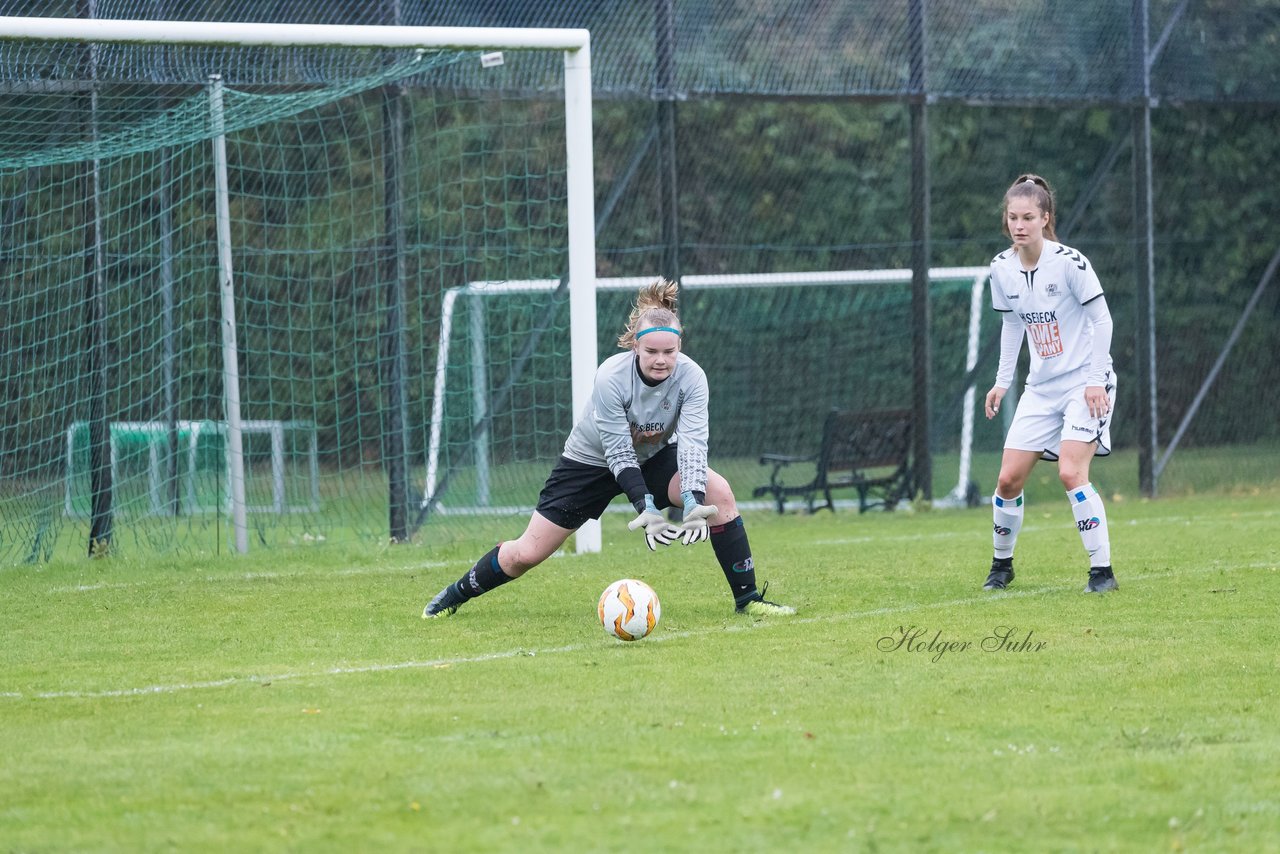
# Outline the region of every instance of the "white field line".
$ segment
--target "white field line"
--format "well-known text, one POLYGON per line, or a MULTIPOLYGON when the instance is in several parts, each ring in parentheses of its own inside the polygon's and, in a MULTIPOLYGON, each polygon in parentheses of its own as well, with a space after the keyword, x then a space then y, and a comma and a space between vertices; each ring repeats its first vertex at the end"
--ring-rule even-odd
POLYGON ((220 575, 212 574, 193 576, 178 575, 133 581, 106 582, 51 588, 46 592, 51 594, 88 592, 101 590, 146 587, 156 585, 211 583, 238 581, 272 580, 281 578, 314 577, 318 578, 391 574, 410 572, 418 569, 439 568, 448 566, 444 561, 423 562, 412 567, 372 567, 327 571, 305 572, 301 571, 259 572, 220 575))
MULTIPOLYGON (((340 666, 319 670, 233 677, 216 680, 166 684, 94 691, 18 692, 0 692, 0 698, 17 700, 100 699, 174 694, 188 691, 357 674, 380 673, 403 670, 442 668, 516 658, 576 652, 592 648, 596 644, 571 644, 547 649, 516 649, 471 656, 352 666, 340 666)), ((644 643, 655 643, 707 636, 715 633, 749 631, 826 622, 853 620, 932 609, 982 605, 1057 591, 1075 591, 1079 584, 1051 585, 996 594, 987 593, 940 602, 904 604, 824 616, 788 618, 773 621, 747 622, 731 626, 719 626, 666 633, 646 639, 644 643)), ((1277 563, 1254 562, 1250 563, 1226 563, 1187 571, 1150 573, 1122 577, 1125 584, 1189 575, 1244 569, 1277 569, 1277 563)))

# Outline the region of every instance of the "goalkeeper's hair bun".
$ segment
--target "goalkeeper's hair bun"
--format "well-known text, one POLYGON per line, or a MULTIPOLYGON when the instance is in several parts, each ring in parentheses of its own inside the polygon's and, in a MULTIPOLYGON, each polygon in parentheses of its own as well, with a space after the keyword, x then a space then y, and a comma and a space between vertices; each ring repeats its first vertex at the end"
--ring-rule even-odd
POLYGON ((660 278, 641 288, 629 317, 625 332, 618 338, 618 346, 622 349, 632 349, 636 342, 636 334, 641 328, 658 327, 669 327, 682 330, 683 329, 675 310, 678 299, 678 283, 664 278, 660 278))

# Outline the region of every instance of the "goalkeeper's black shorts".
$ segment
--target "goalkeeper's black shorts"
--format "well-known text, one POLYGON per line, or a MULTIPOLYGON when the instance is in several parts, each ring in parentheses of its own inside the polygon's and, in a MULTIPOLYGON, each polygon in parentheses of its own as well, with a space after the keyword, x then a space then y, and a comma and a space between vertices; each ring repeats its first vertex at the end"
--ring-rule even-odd
MULTIPOLYGON (((582 463, 560 456, 540 494, 536 509, 539 514, 560 527, 575 530, 590 519, 598 519, 610 503, 623 492, 609 468, 582 463)), ((672 442, 640 466, 648 491, 653 495, 656 507, 661 510, 671 506, 668 494, 669 484, 678 471, 676 444, 672 442)))

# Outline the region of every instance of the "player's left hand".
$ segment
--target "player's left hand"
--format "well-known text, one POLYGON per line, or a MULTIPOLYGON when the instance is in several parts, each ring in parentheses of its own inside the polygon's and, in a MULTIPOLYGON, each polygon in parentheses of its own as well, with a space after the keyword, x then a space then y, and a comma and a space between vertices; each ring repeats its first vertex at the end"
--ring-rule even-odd
POLYGON ((1084 397, 1092 418, 1102 418, 1109 412, 1110 402, 1104 386, 1085 386, 1084 397))
POLYGON ((718 512, 716 505, 700 505, 690 492, 683 492, 682 497, 684 502, 682 523, 679 528, 681 542, 687 546, 708 539, 710 533, 707 520, 715 516, 718 512))

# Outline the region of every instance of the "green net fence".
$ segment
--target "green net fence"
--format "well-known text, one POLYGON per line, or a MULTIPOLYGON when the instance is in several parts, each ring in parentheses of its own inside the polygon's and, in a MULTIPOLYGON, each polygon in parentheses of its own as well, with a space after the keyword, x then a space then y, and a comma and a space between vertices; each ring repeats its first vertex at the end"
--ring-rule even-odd
MULTIPOLYGON (((223 87, 251 535, 255 546, 387 540, 391 458, 404 456, 408 507, 442 490, 438 504, 411 519, 418 541, 433 544, 492 541, 485 514, 530 506, 573 417, 568 399, 568 308, 549 291, 479 296, 457 291, 473 283, 558 280, 566 270, 564 130, 559 53, 510 53, 501 68, 484 68, 476 55, 337 49, 76 45, 0 41, 0 78, 0 562, 84 553, 104 473, 112 473, 113 542, 118 549, 226 550, 226 444, 209 75, 219 73, 223 87), (403 296, 401 317, 390 316, 395 287, 403 296)), ((584 26, 592 28, 598 273, 605 278, 653 276, 675 259, 684 278, 689 350, 713 374, 713 461, 744 494, 763 479, 758 453, 811 451, 826 407, 903 406, 911 397, 909 290, 904 284, 698 288, 697 277, 907 269, 912 261, 910 103, 928 100, 932 266, 980 267, 1006 245, 998 226, 1000 192, 1019 171, 1039 171, 1059 188, 1059 235, 1094 261, 1117 322, 1113 351, 1120 376, 1116 458, 1097 470, 1107 492, 1136 495, 1141 389, 1133 377, 1142 354, 1139 256, 1146 237, 1135 214, 1135 120, 1150 105, 1155 262, 1155 413, 1161 494, 1273 489, 1280 470, 1280 395, 1272 176, 1280 155, 1280 6, 1270 1, 1152 0, 1147 7, 1150 100, 1142 98, 1138 3, 1054 4, 929 0, 922 44, 903 4, 738 3, 360 2, 316 9, 240 0, 205 7, 177 0, 120 0, 94 6, 99 17, 510 26, 584 26), (923 80, 912 82, 911 59, 923 44, 923 80)), ((951 488, 962 443, 970 285, 955 278, 934 282, 932 419, 935 496, 951 488)), ((973 477, 990 489, 1004 426, 978 417, 972 431, 973 477)), ((611 353, 628 295, 624 288, 599 297, 600 355, 611 353)), ((0 1, 0 13, 77 16, 83 3, 0 1)), ((978 394, 990 384, 992 316, 981 313, 978 394)))
MULTIPOLYGON (((742 0, 361 0, 327 4, 265 0, 0 0, 0 15, 135 19, 492 27, 581 27, 592 31, 594 91, 605 98, 646 98, 667 93, 682 99, 725 96, 895 99, 924 91, 936 102, 1007 104, 1131 104, 1141 95, 1139 22, 1148 30, 1153 96, 1165 103, 1276 103, 1280 96, 1280 67, 1273 48, 1280 12, 1274 0, 1082 0, 1069 3, 1010 0, 924 0, 920 2, 773 0, 767 3, 742 0), (911 82, 911 54, 919 44, 925 55, 923 88, 911 82), (925 18, 922 32, 913 26, 913 7, 925 18)), ((338 55, 301 50, 285 53, 276 64, 259 64, 253 52, 208 48, 204 55, 238 60, 218 63, 242 82, 275 83, 282 69, 321 82, 360 63, 338 55)), ((469 65, 453 66, 445 78, 451 85, 491 88, 544 88, 557 77, 558 56, 546 55, 499 79, 469 65)), ((120 66, 135 62, 120 51, 120 66)))

